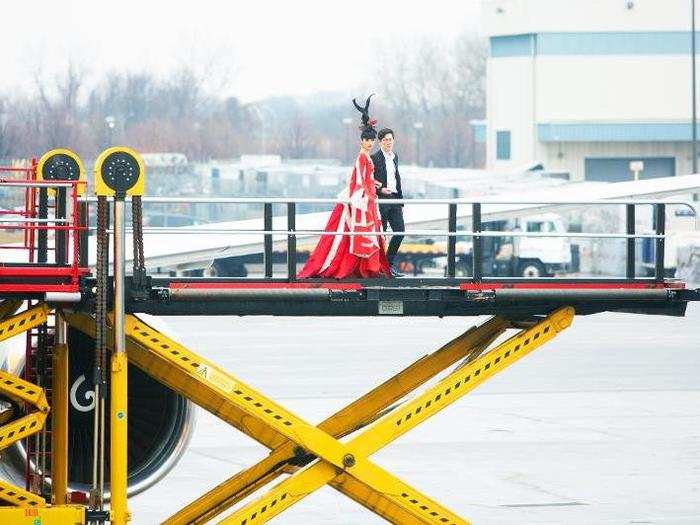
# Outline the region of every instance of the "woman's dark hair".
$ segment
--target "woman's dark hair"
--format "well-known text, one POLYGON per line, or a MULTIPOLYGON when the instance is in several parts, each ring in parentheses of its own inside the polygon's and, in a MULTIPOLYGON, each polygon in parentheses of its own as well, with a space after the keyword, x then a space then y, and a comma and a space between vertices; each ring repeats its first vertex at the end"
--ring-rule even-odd
POLYGON ((377 121, 369 116, 369 111, 368 113, 371 97, 375 94, 372 94, 366 99, 364 107, 358 105, 355 99, 352 100, 355 107, 361 114, 361 119, 362 123, 360 127, 361 133, 361 139, 369 139, 373 140, 377 138, 377 132, 374 126, 376 125, 377 121))
POLYGON ((394 131, 392 129, 388 128, 383 128, 378 132, 378 136, 379 140, 382 140, 386 135, 391 134, 393 138, 394 137, 395 137, 394 131))
POLYGON ((367 127, 362 130, 361 135, 360 134, 361 139, 369 139, 373 140, 377 138, 377 133, 375 129, 371 127, 367 127))

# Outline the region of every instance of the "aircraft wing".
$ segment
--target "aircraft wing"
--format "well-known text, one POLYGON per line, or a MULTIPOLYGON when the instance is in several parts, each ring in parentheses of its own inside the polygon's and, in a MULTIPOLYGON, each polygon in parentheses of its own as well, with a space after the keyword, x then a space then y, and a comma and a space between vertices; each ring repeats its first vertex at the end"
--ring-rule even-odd
MULTIPOLYGON (((506 219, 541 213, 581 207, 575 204, 561 204, 562 202, 635 199, 657 199, 700 192, 700 174, 613 183, 597 182, 579 182, 544 188, 539 188, 534 191, 522 190, 478 197, 467 197, 467 199, 482 201, 482 220, 495 219, 506 219), (486 204, 490 201, 508 202, 504 204, 486 204)), ((406 206, 404 212, 407 228, 420 229, 427 229, 446 224, 447 210, 446 204, 419 206, 406 206)), ((458 205, 458 220, 471 219, 472 212, 470 204, 458 205)))

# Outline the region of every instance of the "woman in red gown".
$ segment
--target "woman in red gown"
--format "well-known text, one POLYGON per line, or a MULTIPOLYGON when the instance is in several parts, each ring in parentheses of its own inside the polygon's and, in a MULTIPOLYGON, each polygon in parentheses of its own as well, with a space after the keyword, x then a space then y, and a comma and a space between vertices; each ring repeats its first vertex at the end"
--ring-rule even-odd
POLYGON ((385 250, 384 236, 376 234, 381 232, 381 221, 377 201, 374 168, 370 155, 377 133, 374 127, 376 120, 370 119, 368 111, 371 94, 366 101, 364 108, 359 106, 353 98, 353 103, 362 114, 361 147, 347 186, 338 197, 348 202, 337 204, 332 212, 324 231, 337 233, 354 231, 355 235, 322 235, 316 247, 303 268, 298 274, 299 278, 319 277, 324 278, 351 278, 390 277, 391 273, 385 250))

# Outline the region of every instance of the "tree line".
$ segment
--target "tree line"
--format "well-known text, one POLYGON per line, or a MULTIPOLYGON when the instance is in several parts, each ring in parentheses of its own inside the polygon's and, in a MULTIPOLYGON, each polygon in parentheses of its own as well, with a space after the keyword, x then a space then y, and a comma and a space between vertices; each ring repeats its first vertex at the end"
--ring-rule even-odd
POLYGON ((234 158, 242 154, 278 154, 285 158, 330 158, 347 162, 356 154, 359 117, 350 104, 348 93, 364 94, 370 90, 379 91, 375 112, 381 126, 389 126, 396 131, 403 162, 452 167, 479 166, 483 161, 483 150, 473 140, 470 120, 483 118, 485 113, 485 43, 481 40, 466 34, 450 41, 429 38, 408 42, 384 42, 378 45, 391 45, 392 53, 378 55, 364 82, 341 93, 320 93, 303 97, 280 96, 245 104, 234 96, 219 96, 220 90, 211 88, 211 72, 200 64, 184 64, 162 76, 148 71, 110 72, 97 79, 91 77, 87 69, 69 61, 60 73, 51 79, 35 76, 32 90, 22 93, 0 93, 0 159, 26 158, 38 155, 54 147, 68 146, 86 158, 93 158, 105 147, 115 144, 127 144, 142 152, 180 152, 193 161, 234 158))

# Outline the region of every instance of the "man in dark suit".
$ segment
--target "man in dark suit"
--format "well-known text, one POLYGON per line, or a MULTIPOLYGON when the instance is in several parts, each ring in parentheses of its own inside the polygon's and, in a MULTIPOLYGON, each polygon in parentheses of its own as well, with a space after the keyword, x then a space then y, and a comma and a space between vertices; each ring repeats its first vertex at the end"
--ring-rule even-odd
MULTIPOLYGON (((391 226, 392 232, 405 232, 403 213, 403 204, 389 204, 390 199, 403 199, 398 162, 398 157, 393 150, 394 142, 394 131, 388 128, 384 128, 377 133, 381 148, 371 156, 374 164, 374 177, 377 182, 377 194, 380 201, 379 205, 383 228, 386 232, 387 224, 391 226)), ((394 266, 394 260, 404 236, 400 235, 393 235, 389 244, 387 252, 387 257, 392 269, 392 275, 396 277, 402 276, 394 266)))

